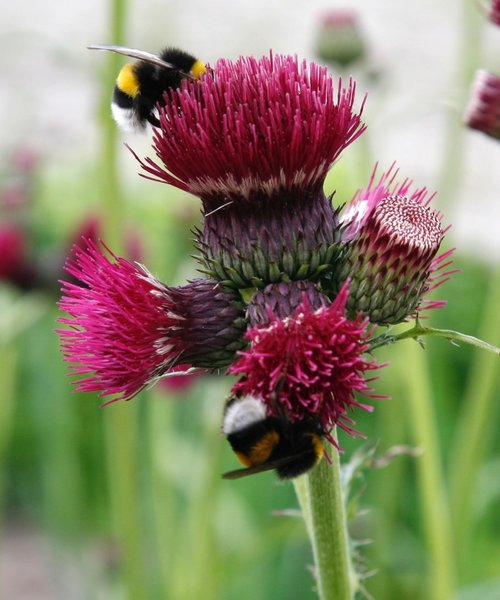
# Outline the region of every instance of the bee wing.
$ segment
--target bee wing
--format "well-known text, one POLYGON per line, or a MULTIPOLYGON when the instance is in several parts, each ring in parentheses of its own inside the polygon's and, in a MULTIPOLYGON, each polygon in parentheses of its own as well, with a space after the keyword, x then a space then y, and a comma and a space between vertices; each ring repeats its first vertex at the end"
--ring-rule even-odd
POLYGON ((303 456, 304 453, 300 453, 275 460, 253 465, 248 467, 227 472, 222 475, 222 479, 235 479, 255 474, 262 472, 276 469, 279 467, 289 463, 303 456))
POLYGON ((186 78, 194 81, 196 79, 189 74, 182 71, 177 67, 171 63, 164 61, 158 56, 148 52, 136 49, 113 45, 99 44, 94 44, 87 46, 87 49, 109 51, 134 58, 146 62, 165 68, 178 71, 186 78))
POLYGON ((222 475, 222 479, 236 479, 244 477, 266 471, 272 470, 276 468, 277 466, 276 462, 268 462, 254 465, 246 468, 243 468, 227 472, 222 475))

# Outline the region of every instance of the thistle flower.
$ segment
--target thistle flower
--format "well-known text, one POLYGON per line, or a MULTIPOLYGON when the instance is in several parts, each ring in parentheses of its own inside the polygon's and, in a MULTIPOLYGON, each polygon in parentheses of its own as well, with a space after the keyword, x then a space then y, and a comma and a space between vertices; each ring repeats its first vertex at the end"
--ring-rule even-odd
POLYGON ((313 311, 325 306, 330 303, 327 297, 318 288, 314 283, 305 281, 297 281, 288 283, 270 284, 263 289, 258 291, 250 300, 246 312, 246 319, 250 326, 268 324, 273 315, 280 318, 285 318, 294 313, 298 306, 306 300, 309 306, 313 311))
POLYGON ((358 18, 355 12, 345 9, 332 9, 321 17, 316 43, 316 53, 319 58, 325 61, 340 65, 345 67, 363 58, 366 52, 365 42, 359 26, 358 18))
POLYGON ((0 282, 4 281, 23 289, 29 289, 35 284, 35 273, 28 254, 28 241, 24 232, 20 228, 13 224, 5 223, 0 223, 0 282))
POLYGON ((491 4, 489 12, 489 20, 494 24, 500 26, 500 0, 491 0, 491 4))
POLYGON ((166 105, 160 109, 161 128, 154 131, 154 148, 161 164, 148 159, 140 161, 148 176, 200 196, 205 216, 203 227, 196 235, 206 274, 236 288, 263 287, 268 283, 317 277, 330 265, 334 245, 338 240, 338 216, 322 189, 324 179, 330 167, 344 149, 363 132, 360 113, 354 112, 355 84, 352 80, 345 89, 340 80, 336 92, 332 79, 325 68, 299 61, 296 57, 271 55, 258 60, 251 57, 240 58, 237 62, 218 60, 211 75, 204 76, 198 84, 187 84, 165 96, 166 105))
POLYGON ((346 282, 332 304, 313 310, 306 296, 290 316, 283 318, 272 315, 267 325, 258 325, 249 329, 245 336, 250 342, 249 348, 239 353, 239 357, 228 370, 230 374, 242 376, 233 387, 233 394, 237 396, 251 396, 261 400, 266 406, 268 416, 286 415, 291 422, 301 421, 311 417, 320 421, 323 430, 328 433, 336 424, 350 434, 357 433, 351 426, 354 422, 348 413, 356 407, 371 411, 372 407, 356 400, 355 392, 374 398, 368 385, 371 379, 365 379, 365 373, 383 366, 363 357, 363 353, 368 349, 368 339, 371 333, 368 327, 368 319, 359 315, 351 321, 344 314, 349 291, 346 282))
MULTIPOLYGON (((471 96, 464 115, 464 124, 470 128, 477 130, 492 138, 500 140, 500 77, 485 70, 478 70, 473 83, 471 96)), ((500 19, 500 5, 498 9, 500 19)))
POLYGON ((340 289, 346 279, 351 277, 350 294, 347 306, 349 315, 354 315, 361 311, 368 316, 371 322, 385 324, 398 323, 426 308, 435 308, 445 305, 443 301, 429 301, 423 298, 429 291, 441 285, 453 271, 442 271, 451 264, 446 261, 454 250, 436 256, 446 230, 441 225, 441 214, 428 206, 433 196, 429 196, 425 187, 411 192, 411 181, 395 182, 397 172, 391 167, 375 184, 375 170, 367 187, 355 195, 342 218, 344 248, 343 246, 334 275, 335 289, 340 289))
POLYGON ((192 366, 211 370, 227 366, 241 345, 241 312, 235 297, 214 281, 199 279, 179 287, 166 287, 143 268, 115 255, 104 245, 105 255, 94 242, 88 241, 86 250, 75 246, 73 250, 74 257, 67 262, 66 270, 82 284, 63 283, 63 295, 59 307, 71 316, 58 319, 69 328, 58 329, 66 362, 77 363, 72 367, 73 375, 90 375, 75 382, 79 391, 99 391, 101 395, 118 394, 118 399, 129 399, 146 386, 179 364, 188 363, 192 366))

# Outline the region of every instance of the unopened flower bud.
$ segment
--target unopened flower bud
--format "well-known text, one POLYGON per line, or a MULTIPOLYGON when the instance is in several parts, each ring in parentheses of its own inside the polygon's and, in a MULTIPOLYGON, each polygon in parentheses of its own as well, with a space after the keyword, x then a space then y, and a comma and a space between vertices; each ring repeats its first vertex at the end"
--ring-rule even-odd
POLYGON ((355 196, 343 218, 345 244, 341 252, 334 276, 338 290, 347 278, 351 278, 348 313, 351 317, 361 311, 375 324, 393 324, 401 322, 417 313, 421 309, 442 306, 442 302, 428 302, 423 296, 443 282, 443 277, 451 273, 435 273, 450 264, 442 262, 449 257, 452 251, 436 256, 444 235, 440 213, 430 208, 425 188, 409 194, 410 183, 406 181, 401 184, 392 183, 396 174, 389 172, 381 176, 380 182, 375 186, 373 176, 367 188, 355 196))
POLYGON ((485 70, 479 70, 476 73, 469 102, 464 115, 464 122, 469 128, 477 130, 495 139, 500 140, 500 77, 485 70))
POLYGON ((325 14, 322 18, 320 22, 316 43, 316 53, 319 58, 325 62, 334 63, 345 67, 364 58, 366 52, 365 41, 356 14, 349 10, 343 10, 335 9, 325 14))
POLYGON ((316 310, 329 304, 328 298, 322 293, 318 289, 314 283, 306 281, 296 281, 288 283, 271 284, 260 290, 252 297, 247 308, 247 320, 250 326, 261 325, 268 323, 272 315, 281 318, 285 318, 293 314, 298 306, 307 300, 311 309, 316 310))

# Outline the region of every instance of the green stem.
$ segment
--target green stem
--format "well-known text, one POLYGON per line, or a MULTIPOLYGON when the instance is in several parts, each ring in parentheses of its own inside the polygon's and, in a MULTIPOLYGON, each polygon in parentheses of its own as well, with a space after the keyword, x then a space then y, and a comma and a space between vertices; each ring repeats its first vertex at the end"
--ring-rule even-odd
MULTIPOLYGON (((394 550, 394 541, 400 536, 402 513, 404 513, 406 485, 405 472, 407 460, 393 460, 388 468, 377 470, 376 479, 370 487, 370 504, 376 508, 373 512, 374 525, 373 534, 374 543, 367 547, 369 564, 379 568, 379 573, 369 581, 370 593, 377 599, 390 598, 394 590, 394 566, 398 559, 394 550)), ((404 369, 397 364, 397 354, 386 348, 376 353, 380 363, 391 362, 386 368, 386 380, 378 382, 377 393, 385 394, 390 392, 394 400, 389 402, 379 402, 372 417, 376 420, 373 439, 379 439, 379 449, 385 451, 406 441, 405 417, 406 413, 402 400, 406 393, 404 369)))
POLYGON ((203 431, 198 433, 201 439, 200 446, 204 448, 203 457, 200 456, 199 474, 189 487, 182 517, 178 525, 178 541, 176 547, 172 581, 169 598, 186 598, 214 600, 222 596, 220 572, 217 566, 220 559, 214 526, 214 521, 220 496, 221 459, 224 445, 221 444, 219 415, 213 409, 214 405, 223 397, 227 396, 228 390, 226 381, 216 378, 206 382, 204 390, 205 397, 197 414, 201 415, 200 421, 203 425, 203 431))
POLYGON ((15 404, 16 380, 17 369, 19 354, 19 349, 14 341, 14 343, 0 344, 0 381, 2 382, 0 386, 0 523, 2 520, 4 505, 5 463, 6 465, 5 456, 10 443, 12 428, 12 420, 15 404))
POLYGON ((308 497, 308 491, 307 478, 305 477, 299 477, 293 480, 295 491, 299 504, 302 516, 304 520, 309 539, 313 539, 312 519, 308 497))
POLYGON ((151 499, 153 507, 153 515, 155 546, 160 581, 161 595, 162 599, 168 597, 171 587, 173 569, 172 564, 172 540, 175 534, 174 530, 175 516, 175 491, 164 465, 166 459, 165 442, 166 437, 173 429, 173 412, 175 399, 171 398, 164 390, 152 391, 148 393, 148 436, 150 444, 151 492, 151 499))
MULTIPOLYGON (((496 408, 495 404, 498 398, 495 394, 495 388, 499 379, 498 363, 495 356, 477 351, 473 356, 468 381, 451 451, 451 471, 450 480, 452 516, 456 547, 462 550, 465 558, 469 546, 467 539, 471 526, 472 517, 471 513, 472 501, 475 494, 478 471, 488 445, 493 439, 497 421, 494 417, 496 408)), ((489 293, 482 312, 484 316, 480 332, 483 335, 490 335, 495 342, 500 343, 500 272, 496 272, 491 279, 489 293)))
POLYGON ((341 483, 340 460, 337 450, 332 448, 329 452, 332 465, 324 460, 305 477, 305 484, 300 480, 295 484, 300 503, 303 509, 306 524, 311 541, 315 563, 317 586, 321 600, 351 600, 354 596, 354 579, 350 560, 345 501, 341 483))
MULTIPOLYGON (((485 20, 477 6, 477 2, 463 0, 460 28, 456 36, 460 44, 457 55, 456 72, 453 80, 450 84, 449 89, 455 90, 453 104, 460 112, 464 108, 469 90, 469 86, 475 71, 480 62, 482 50, 480 37, 485 20)), ((437 187, 441 206, 450 206, 455 194, 461 183, 461 176, 464 171, 463 165, 465 153, 463 139, 465 131, 460 114, 457 114, 457 109, 447 111, 447 119, 444 150, 442 154, 444 160, 441 166, 440 179, 437 187)))
MULTIPOLYGON (((140 514, 140 494, 138 460, 139 454, 137 412, 137 407, 134 402, 128 403, 120 402, 104 410, 106 433, 108 470, 110 494, 110 509, 114 522, 114 527, 122 554, 123 575, 126 589, 126 596, 131 600, 141 600, 149 597, 149 590, 141 548, 143 525, 140 514)), ((110 96, 119 67, 119 58, 110 52, 106 57, 107 61, 102 93, 100 114, 103 133, 101 165, 102 171, 100 180, 105 216, 105 239, 113 250, 120 255, 122 243, 121 236, 123 217, 123 196, 120 184, 117 155, 117 132, 116 127, 110 116, 110 96)), ((110 0, 110 13, 109 43, 125 46, 125 36, 127 0, 110 0)))
POLYGON ((446 600, 453 597, 454 579, 453 549, 449 519, 449 509, 441 463, 441 454, 439 446, 436 418, 433 408, 428 369, 424 353, 416 344, 404 344, 399 351, 399 359, 406 367, 402 370, 406 378, 407 394, 410 414, 408 420, 413 441, 418 447, 423 449, 423 454, 416 462, 420 509, 429 555, 429 563, 428 592, 423 597, 433 600, 446 600))
POLYGON ((142 544, 143 524, 140 515, 140 498, 138 452, 139 448, 137 430, 137 404, 120 402, 105 409, 105 426, 107 447, 108 475, 111 502, 110 509, 121 552, 123 575, 126 587, 126 597, 132 600, 144 600, 149 597, 145 566, 143 562, 142 544))
POLYGON ((206 450, 206 463, 197 489, 197 493, 192 496, 192 503, 189 508, 192 537, 191 540, 197 540, 191 550, 191 556, 192 564, 200 576, 196 578, 193 598, 203 598, 207 600, 215 600, 221 597, 220 583, 216 566, 219 557, 214 528, 214 521, 220 489, 221 458, 224 446, 220 441, 220 426, 219 415, 215 417, 213 408, 218 399, 227 395, 226 382, 215 381, 206 392, 207 396, 203 403, 203 421, 204 425, 203 446, 206 450))
POLYGON ((460 342, 474 346, 495 354, 500 355, 500 348, 486 342, 473 336, 467 335, 456 331, 429 327, 424 327, 417 321, 413 327, 398 334, 391 335, 387 334, 383 334, 373 339, 370 344, 370 351, 383 346, 391 344, 404 339, 412 338, 416 339, 423 336, 436 336, 443 337, 453 342, 460 342))
MULTIPOLYGON (((103 133, 102 141, 101 172, 101 190, 105 215, 105 227, 106 241, 115 252, 120 252, 122 244, 121 236, 123 219, 123 195, 120 183, 119 164, 117 155, 118 133, 116 125, 111 117, 110 104, 111 95, 121 59, 116 53, 106 53, 106 59, 99 110, 100 123, 103 133)), ((110 19, 109 42, 118 45, 125 45, 125 35, 127 0, 110 0, 110 19)))

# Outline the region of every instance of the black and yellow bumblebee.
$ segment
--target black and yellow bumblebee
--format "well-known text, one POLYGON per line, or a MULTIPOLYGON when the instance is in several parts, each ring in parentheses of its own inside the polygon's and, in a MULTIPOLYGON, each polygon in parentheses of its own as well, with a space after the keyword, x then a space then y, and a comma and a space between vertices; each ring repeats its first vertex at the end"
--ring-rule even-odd
POLYGON ((238 458, 245 468, 227 472, 222 477, 226 479, 234 479, 269 470, 275 470, 278 478, 284 480, 291 479, 303 474, 313 468, 321 459, 324 453, 322 438, 324 433, 319 421, 313 418, 292 422, 283 415, 277 416, 267 416, 266 407, 260 400, 251 396, 244 396, 237 398, 231 396, 225 407, 222 429, 238 458))
POLYGON ((158 103, 164 103, 163 93, 169 89, 175 89, 180 86, 183 79, 197 81, 206 70, 204 63, 188 53, 173 47, 166 48, 157 55, 136 49, 110 45, 90 45, 89 49, 112 51, 138 60, 125 64, 119 72, 113 92, 111 106, 113 116, 118 125, 126 131, 135 131, 144 130, 148 123, 156 127, 160 126, 156 108, 158 103))

